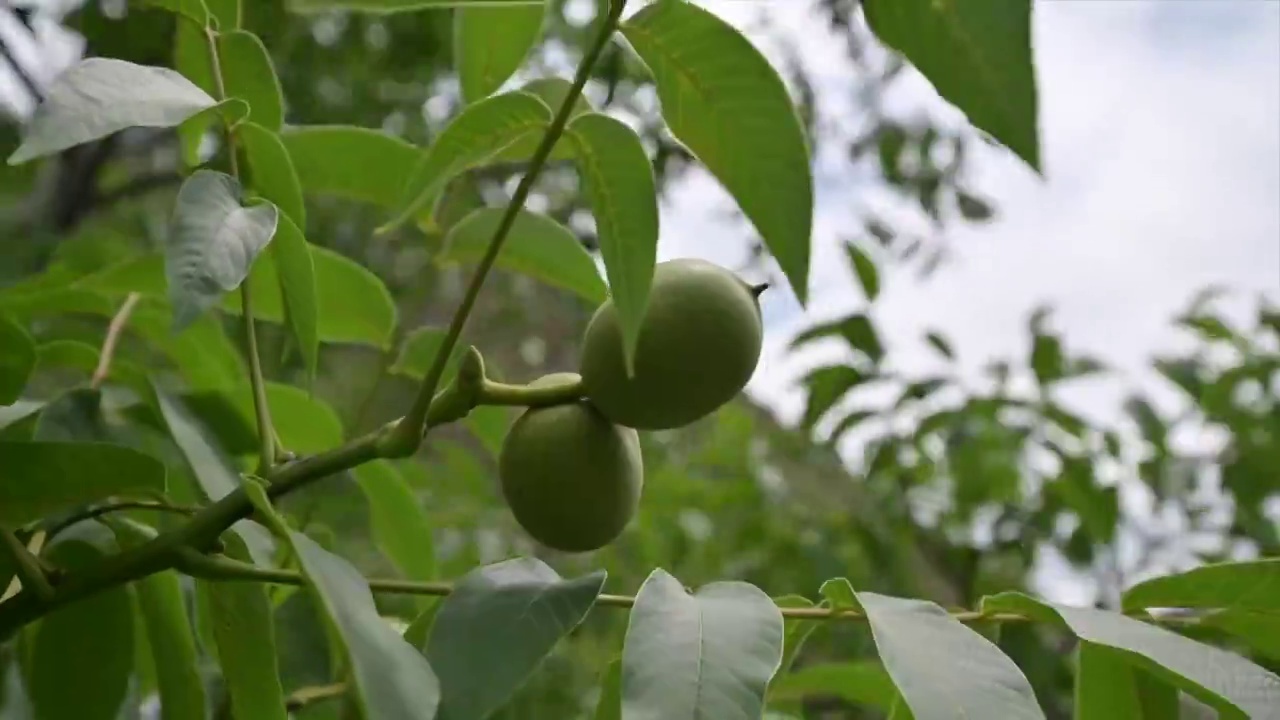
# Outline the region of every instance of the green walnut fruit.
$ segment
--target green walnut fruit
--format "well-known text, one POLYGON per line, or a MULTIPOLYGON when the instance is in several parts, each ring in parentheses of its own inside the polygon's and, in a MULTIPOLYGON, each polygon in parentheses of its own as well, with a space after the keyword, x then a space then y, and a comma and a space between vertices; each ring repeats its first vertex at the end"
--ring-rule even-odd
POLYGON ((634 375, 627 377, 619 318, 612 299, 600 305, 585 330, 580 367, 587 397, 614 423, 647 431, 682 427, 709 414, 735 397, 752 377, 762 350, 762 322, 757 297, 763 286, 751 287, 730 271, 700 259, 677 259, 655 265, 648 305, 641 323, 634 358, 634 375))
MULTIPOLYGON (((602 547, 617 538, 637 511, 643 482, 643 464, 637 431, 614 424, 588 402, 583 400, 570 403, 529 409, 510 427, 499 456, 499 472, 503 496, 519 525, 542 545, 565 552, 588 552, 602 547)), ((537 379, 530 386, 541 387, 581 380, 577 373, 557 373, 537 379)))

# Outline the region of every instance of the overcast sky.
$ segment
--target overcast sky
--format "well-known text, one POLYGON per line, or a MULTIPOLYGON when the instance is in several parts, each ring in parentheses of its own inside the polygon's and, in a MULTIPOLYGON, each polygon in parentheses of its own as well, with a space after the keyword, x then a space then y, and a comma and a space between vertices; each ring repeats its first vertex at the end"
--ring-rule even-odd
MULTIPOLYGON (((1084 386, 1066 398, 1079 409, 1099 419, 1114 419, 1123 390, 1137 383, 1158 390, 1161 385, 1144 369, 1151 356, 1180 342, 1169 321, 1201 287, 1223 283, 1239 293, 1235 308, 1248 311, 1257 292, 1280 300, 1280 3, 1264 0, 1037 0, 1034 17, 1034 48, 1039 84, 1044 178, 1039 178, 1003 150, 975 144, 977 189, 994 199, 1000 213, 994 223, 948 232, 953 258, 928 280, 889 270, 882 279, 884 290, 874 310, 895 368, 924 372, 935 360, 919 339, 925 328, 942 328, 954 342, 964 367, 973 371, 995 358, 1025 358, 1027 316, 1047 301, 1057 308, 1054 323, 1074 347, 1094 354, 1125 371, 1120 381, 1084 386)), ((809 368, 832 357, 828 349, 796 354, 784 351, 796 331, 863 305, 838 241, 858 226, 857 203, 876 205, 875 190, 850 174, 845 163, 824 158, 818 167, 814 259, 809 306, 802 310, 787 291, 765 293, 766 352, 748 391, 789 422, 798 418, 805 398, 796 381, 809 368)), ((701 0, 701 4, 739 26, 776 60, 779 36, 799 52, 827 123, 849 117, 848 88, 856 84, 841 41, 813 11, 814 0, 701 0), (769 34, 758 32, 756 20, 771 19, 769 34)), ((741 230, 722 221, 729 197, 704 174, 696 174, 672 192, 664 209, 659 257, 700 256, 734 265, 744 258, 741 230)), ((913 71, 896 89, 895 108, 923 108, 954 124, 960 117, 913 71)), ((79 48, 47 26, 45 39, 66 59, 79 48)), ((14 77, 0 67, 0 96, 11 102, 14 77)), ((0 34, 15 28, 0 17, 0 34)))

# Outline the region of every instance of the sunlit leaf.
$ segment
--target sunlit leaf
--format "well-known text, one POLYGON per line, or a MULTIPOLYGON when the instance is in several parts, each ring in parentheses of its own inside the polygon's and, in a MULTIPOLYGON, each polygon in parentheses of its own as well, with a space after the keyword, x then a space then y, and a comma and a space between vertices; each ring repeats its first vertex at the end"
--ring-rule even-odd
POLYGON ((784 639, 782 615, 764 592, 744 582, 714 582, 691 594, 672 576, 658 568, 646 580, 636 597, 626 635, 622 671, 623 716, 629 720, 698 720, 705 717, 720 720, 758 720, 763 712, 765 690, 781 661, 784 639))
POLYGON ((808 146, 800 120, 783 81, 768 60, 737 30, 708 10, 684 0, 658 0, 635 13, 621 25, 623 34, 652 73, 658 89, 663 117, 674 136, 696 156, 729 192, 762 237, 767 248, 778 261, 797 298, 804 304, 808 296, 810 241, 814 203, 808 146))
POLYGON ((488 4, 472 7, 461 6, 454 11, 454 66, 457 71, 463 99, 468 102, 479 100, 498 90, 507 79, 517 70, 537 41, 542 29, 547 7, 547 2, 525 4, 521 3, 505 7, 500 4, 488 4))
POLYGON ((31 337, 23 327, 7 317, 0 315, 0 347, 5 348, 0 354, 0 406, 10 405, 17 401, 26 385, 27 381, 35 366, 37 357, 34 343, 31 337))
POLYGON ((351 471, 369 506, 371 531, 376 544, 383 554, 392 561, 405 577, 412 580, 427 581, 435 579, 435 553, 431 527, 423 509, 406 482, 393 465, 383 459, 361 465, 351 471))
POLYGON ((518 558, 476 569, 462 578, 441 605, 428 643, 427 657, 440 678, 442 693, 441 713, 450 720, 483 720, 500 708, 558 643, 581 622, 603 588, 606 573, 599 571, 570 580, 564 579, 542 561, 532 558, 518 558))
POLYGON ((1126 660, 1135 663, 1216 708, 1241 711, 1252 717, 1273 717, 1275 708, 1280 707, 1280 677, 1235 654, 1194 641, 1156 626, 1112 612, 1090 608, 1071 607, 1044 602, 1020 593, 1010 592, 984 598, 983 611, 1024 613, 1040 621, 1066 626, 1082 640, 1121 651, 1126 660))
POLYGON ((0 442, 0 526, 16 527, 51 513, 116 495, 163 493, 166 488, 166 472, 164 464, 147 454, 126 447, 103 443, 40 441, 36 442, 0 442))
POLYGON ((121 60, 99 57, 90 57, 82 60, 58 76, 45 92, 45 96, 28 125, 29 129, 22 143, 8 159, 8 164, 14 165, 98 139, 130 127, 173 127, 218 104, 214 98, 171 69, 139 65, 121 60))
POLYGON ((165 256, 165 273, 169 297, 174 309, 174 330, 181 330, 218 302, 223 294, 238 287, 248 275, 255 258, 270 241, 276 230, 278 213, 274 205, 240 206, 240 184, 228 175, 207 170, 197 170, 183 183, 176 201, 165 256))
MULTIPOLYGON (((496 262, 496 267, 530 276, 548 284, 568 290, 595 306, 604 301, 607 290, 594 262, 580 241, 566 228, 547 216, 520 209, 517 214, 506 241, 496 262)), ((478 262, 485 252, 505 211, 501 208, 482 208, 473 212, 451 227, 439 256, 441 260, 469 263, 478 262)))
POLYGON ((394 229, 434 203, 448 182, 459 173, 492 157, 526 134, 540 132, 551 119, 551 110, 534 94, 516 91, 490 97, 467 106, 439 134, 415 167, 411 176, 396 195, 398 212, 394 218, 378 230, 384 232, 394 229))
POLYGON ((427 660, 380 616, 366 581, 356 568, 345 560, 325 550, 305 535, 289 529, 271 507, 264 488, 251 481, 246 487, 254 504, 275 526, 276 534, 290 546, 301 567, 308 588, 328 619, 335 639, 340 640, 342 656, 349 669, 356 702, 365 717, 380 720, 422 720, 434 717, 440 701, 440 685, 427 660))
POLYGON ((637 134, 621 121, 602 114, 588 113, 573 120, 566 131, 577 153, 578 165, 595 218, 600 247, 610 284, 609 293, 617 312, 624 350, 624 362, 630 373, 641 324, 647 307, 656 254, 659 231, 659 218, 652 167, 637 134))

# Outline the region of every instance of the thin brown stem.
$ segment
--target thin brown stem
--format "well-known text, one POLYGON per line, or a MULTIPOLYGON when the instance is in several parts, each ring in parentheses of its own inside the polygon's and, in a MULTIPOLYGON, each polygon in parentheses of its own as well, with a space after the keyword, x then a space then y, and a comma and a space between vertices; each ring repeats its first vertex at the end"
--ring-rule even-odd
POLYGON ((130 292, 123 303, 110 322, 101 350, 99 360, 90 382, 90 387, 97 390, 109 375, 112 361, 120 338, 132 312, 141 298, 140 292, 130 292))

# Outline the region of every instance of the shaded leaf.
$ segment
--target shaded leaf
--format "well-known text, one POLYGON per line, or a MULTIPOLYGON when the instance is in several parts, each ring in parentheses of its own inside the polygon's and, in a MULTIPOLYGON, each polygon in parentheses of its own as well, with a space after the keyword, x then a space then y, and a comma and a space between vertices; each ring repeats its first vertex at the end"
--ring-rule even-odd
POLYGON ((467 102, 474 102, 495 92, 514 74, 536 43, 541 32, 547 8, 547 2, 526 4, 461 6, 454 11, 454 67, 457 71, 463 99, 467 102))
MULTIPOLYGON (((567 97, 572 86, 571 82, 562 78, 554 77, 547 77, 534 79, 521 86, 521 90, 535 95, 541 98, 548 107, 554 110, 559 108, 567 97)), ((594 112, 591 103, 580 93, 575 99, 570 116, 571 120, 585 113, 594 112)))
POLYGON ((756 720, 762 715, 766 687, 781 662, 784 639, 782 615, 767 595, 750 584, 735 581, 711 583, 690 595, 673 576, 658 568, 647 578, 636 597, 626 635, 622 667, 623 716, 630 720, 697 720, 704 717, 720 720, 756 720))
MULTIPOLYGON (((423 327, 414 330, 405 338, 396 361, 390 368, 390 372, 404 375, 416 379, 424 378, 443 344, 446 333, 445 328, 423 327)), ((455 344, 448 359, 445 372, 441 379, 441 388, 452 379, 466 350, 461 344, 455 344)))
MULTIPOLYGON (((201 606, 207 613, 210 629, 229 696, 232 712, 236 720, 285 720, 284 695, 276 665, 276 636, 271 604, 264 585, 250 582, 215 582, 196 580, 201 606)), ((227 543, 226 556, 246 563, 252 559, 243 541, 234 536, 225 536, 227 543)))
POLYGON ((502 706, 560 641, 582 621, 604 587, 605 573, 601 571, 566 581, 542 561, 532 558, 518 558, 475 569, 461 579, 451 594, 442 601, 427 647, 427 657, 438 675, 442 690, 441 713, 450 720, 483 720, 502 706))
POLYGON ((1251 717, 1276 717, 1275 709, 1280 707, 1280 678, 1241 657, 1220 649, 1199 643, 1158 627, 1112 612, 1088 608, 1079 608, 1047 603, 1019 593, 1008 592, 984 598, 983 611, 1024 613, 1042 621, 1065 625, 1083 640, 1122 651, 1126 659, 1150 671, 1216 708, 1233 707, 1251 717))
POLYGON ((600 694, 592 720, 622 720, 621 674, 622 670, 622 659, 618 658, 609 663, 603 675, 600 694))
POLYGON ((536 95, 517 91, 493 96, 469 105, 444 128, 416 165, 410 178, 396 195, 398 212, 393 219, 379 228, 378 232, 386 232, 399 226, 434 203, 448 182, 460 172, 486 161, 526 134, 540 132, 551 119, 551 111, 536 95))
POLYGON ((352 475, 364 494, 369 506, 371 531, 376 545, 385 556, 392 561, 405 577, 412 580, 426 581, 435 579, 435 553, 431 527, 423 509, 406 482, 392 464, 384 460, 377 460, 352 469, 352 475))
POLYGON ((304 534, 290 530, 273 509, 262 486, 251 480, 245 486, 256 508, 273 523, 277 536, 290 547, 299 564, 311 595, 327 617, 333 638, 339 642, 341 654, 350 671, 355 701, 365 717, 378 720, 422 720, 434 717, 440 700, 440 684, 426 659, 380 616, 367 583, 356 568, 345 560, 325 550, 304 534))
POLYGON ((875 302, 880 292, 880 283, 878 271, 874 262, 864 251, 851 241, 845 247, 857 279, 868 302, 875 302))
POLYGON ((280 212, 288 217, 300 228, 306 226, 306 215, 302 187, 295 171, 288 152, 280 138, 275 132, 254 122, 245 122, 238 125, 236 131, 248 160, 250 175, 247 187, 256 194, 274 204, 280 212))
POLYGON ((869 380, 870 376, 851 366, 829 366, 812 370, 802 382, 809 391, 801 426, 807 428, 812 428, 848 391, 869 380))
POLYGON ((28 378, 34 369, 37 357, 34 342, 26 330, 8 317, 0 315, 0 347, 5 348, 0 354, 0 406, 9 406, 17 401, 26 385, 28 378))
POLYGON ((956 197, 958 210, 965 219, 974 222, 984 222, 994 218, 995 210, 988 201, 978 196, 962 191, 957 191, 956 197))
POLYGON ((28 130, 23 142, 7 160, 10 166, 108 136, 130 127, 173 127, 217 105, 217 101, 178 73, 167 68, 145 66, 111 58, 91 57, 80 61, 58 76, 45 92, 45 96, 27 126, 28 130))
MULTIPOLYGON (((783 653, 778 672, 779 677, 790 671, 791 667, 806 641, 818 625, 818 621, 809 619, 797 620, 792 619, 787 622, 785 626, 783 653)), ((814 603, 803 596, 795 595, 786 595, 774 599, 775 604, 780 608, 810 608, 815 607, 814 603)), ((822 608, 826 605, 824 601, 822 608)))
MULTIPOLYGON (((568 290, 596 306, 606 299, 607 289, 591 256, 572 232, 554 220, 542 214, 519 210, 495 265, 499 268, 528 275, 548 284, 568 290)), ((484 254, 505 212, 504 208, 481 208, 469 214, 450 229, 439 257, 443 260, 476 264, 484 254)))
POLYGON ((418 149, 410 143, 379 130, 345 125, 307 125, 286 127, 280 137, 290 156, 294 168, 305 193, 344 197, 371 203, 383 207, 393 208, 402 191, 405 178, 410 176, 421 157, 418 149))
MULTIPOLYGON (((206 498, 212 501, 220 500, 239 486, 239 476, 234 466, 213 440, 208 437, 204 428, 184 404, 153 383, 156 404, 171 436, 186 460, 206 498)), ((232 529, 243 539, 257 565, 272 565, 273 543, 266 529, 251 520, 241 520, 232 525, 232 529)))
POLYGON ((617 311, 624 349, 624 363, 628 373, 632 372, 633 358, 642 320, 646 311, 656 256, 659 228, 658 208, 652 167, 637 135, 625 123, 605 115, 589 113, 572 120, 566 132, 576 151, 579 169, 595 219, 600 248, 610 285, 609 293, 617 311))
POLYGON ((286 323, 303 359, 308 385, 313 381, 318 366, 320 337, 319 303, 315 265, 310 248, 300 229, 288 215, 281 215, 270 252, 277 274, 286 323))
POLYGON ((842 319, 820 324, 801 333, 792 340, 791 347, 795 348, 821 338, 832 336, 841 337, 853 348, 875 363, 879 363, 884 355, 884 349, 874 325, 869 316, 863 313, 856 313, 842 319))
POLYGON ((1109 647, 1081 641, 1077 653, 1074 717, 1079 720, 1163 720, 1179 716, 1177 690, 1173 687, 1156 681, 1127 661, 1122 653, 1109 647))
POLYGON ((1123 595, 1123 609, 1128 610, 1151 608, 1216 608, 1270 612, 1280 611, 1280 559, 1271 558, 1253 561, 1229 562, 1201 566, 1185 572, 1152 578, 1128 589, 1123 595))
MULTIPOLYGON (((249 119, 269 131, 279 131, 282 126, 284 117, 282 91, 268 52, 256 35, 244 30, 232 30, 219 33, 217 37, 219 56, 227 97, 244 100, 250 107, 249 119)), ((302 222, 301 218, 294 217, 295 221, 302 222)))
POLYGON ((223 293, 235 289, 248 275, 255 258, 276 232, 278 213, 273 205, 241 207, 239 182, 227 175, 209 170, 198 170, 186 179, 178 193, 165 255, 165 272, 169 298, 174 307, 173 326, 178 332, 219 301, 223 293))
POLYGON ((103 443, 79 442, 34 441, 30 442, 0 442, 0 526, 16 527, 58 511, 100 500, 112 495, 163 494, 166 488, 166 469, 159 460, 131 448, 103 443))
POLYGON ((930 81, 939 94, 967 115, 969 121, 1010 149, 1037 172, 1041 170, 1038 130, 1038 99, 1031 44, 1031 0, 1006 0, 979 3, 920 0, 864 0, 863 7, 868 24, 880 40, 903 55, 930 81))
POLYGON ((957 621, 942 608, 931 602, 890 597, 861 591, 856 596, 867 617, 882 662, 916 720, 929 720, 957 717, 1044 718, 1031 687, 1019 668, 988 639, 957 621), (965 672, 956 672, 959 661, 964 663, 965 672))
POLYGON ((1066 373, 1066 363, 1060 339, 1056 336, 1044 333, 1037 333, 1034 337, 1030 360, 1030 364, 1038 382, 1042 385, 1047 385, 1063 378, 1066 373))
POLYGON ((146 636, 154 661, 157 687, 160 699, 162 720, 183 720, 202 717, 205 712, 205 694, 197 663, 197 655, 192 626, 188 617, 184 596, 178 575, 171 570, 151 575, 134 583, 141 618, 146 630, 146 636))
POLYGON ((1272 612, 1260 612, 1240 610, 1228 610, 1209 614, 1200 620, 1200 626, 1218 629, 1230 635, 1256 652, 1273 660, 1280 660, 1280 616, 1272 612))
POLYGON ((955 360, 955 355, 950 343, 940 334, 934 331, 931 331, 926 334, 926 341, 940 354, 948 360, 955 360))
POLYGON ((771 64, 742 34, 708 10, 681 0, 660 0, 639 10, 622 24, 621 31, 655 78, 664 119, 675 137, 689 149, 725 187, 760 234, 768 250, 777 259, 801 305, 807 301, 812 221, 814 202, 808 148, 802 125, 785 85, 771 64))
MULTIPOLYGON (((115 720, 126 697, 133 666, 134 618, 133 603, 127 586, 118 585, 60 608, 42 618, 36 631, 27 671, 27 692, 37 718, 44 720, 115 720)), ((105 553, 86 540, 66 538, 47 550, 49 560, 69 570, 90 568, 105 561, 105 553)), ((0 504, 0 514, 13 507, 7 501, 0 504)), ((0 459, 0 468, 8 468, 7 463, 0 459)))
POLYGON ((841 663, 827 663, 811 665, 786 675, 781 675, 771 684, 770 698, 780 700, 820 697, 838 698, 847 702, 875 707, 888 712, 898 694, 892 680, 879 661, 857 661, 841 663))

